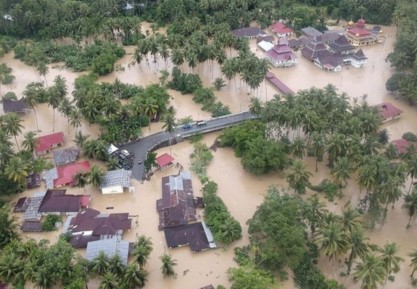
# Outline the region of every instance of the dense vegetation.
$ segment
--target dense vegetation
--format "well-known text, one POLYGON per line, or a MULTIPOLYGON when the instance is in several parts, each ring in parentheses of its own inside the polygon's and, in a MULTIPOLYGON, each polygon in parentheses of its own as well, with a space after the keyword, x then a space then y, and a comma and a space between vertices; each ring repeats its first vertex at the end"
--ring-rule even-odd
POLYGON ((393 15, 394 21, 397 27, 396 43, 393 52, 389 54, 387 59, 397 71, 387 82, 386 85, 387 90, 396 93, 402 98, 414 104, 417 102, 417 68, 416 64, 417 54, 416 44, 413 40, 417 35, 416 29, 417 25, 417 21, 414 16, 417 11, 417 2, 413 1, 399 0, 393 15))
POLYGON ((224 245, 228 245, 242 237, 242 229, 240 224, 231 215, 221 198, 217 195, 218 185, 213 181, 209 180, 207 173, 207 167, 213 157, 210 151, 206 145, 197 141, 194 145, 194 150, 191 156, 191 170, 197 174, 203 186, 203 190, 202 188, 205 207, 204 215, 206 223, 212 231, 216 241, 224 245))

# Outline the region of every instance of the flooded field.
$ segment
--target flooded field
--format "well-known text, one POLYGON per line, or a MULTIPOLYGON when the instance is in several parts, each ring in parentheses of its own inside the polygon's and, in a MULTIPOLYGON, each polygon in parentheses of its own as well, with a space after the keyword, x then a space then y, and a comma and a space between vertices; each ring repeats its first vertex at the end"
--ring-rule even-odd
MULTIPOLYGON (((124 239, 133 241, 141 234, 151 237, 154 248, 146 268, 149 272, 147 288, 193 289, 212 284, 230 286, 226 273, 227 269, 237 265, 233 260, 233 247, 248 244, 247 221, 262 201, 268 187, 273 184, 283 187, 287 185, 279 173, 258 177, 245 172, 231 149, 219 149, 214 153, 214 158, 208 169, 208 174, 219 186, 218 194, 222 198, 232 214, 243 226, 243 238, 230 247, 193 254, 188 247, 168 249, 162 232, 157 230, 158 220, 155 203, 161 196, 161 177, 178 173, 177 169, 173 167, 155 174, 149 182, 141 183, 134 181, 136 193, 111 196, 103 196, 94 188, 87 186, 86 191, 92 195, 92 208, 108 213, 129 212, 133 217, 133 226, 131 231, 124 235, 124 239), (160 269, 161 263, 158 257, 168 251, 179 264, 175 267, 177 278, 163 278, 160 269), (106 210, 109 204, 113 206, 113 210, 106 210)), ((391 27, 383 27, 386 38, 383 44, 362 48, 368 59, 367 65, 364 69, 346 68, 336 73, 322 71, 302 57, 300 52, 296 52, 299 62, 295 67, 284 69, 272 68, 273 72, 294 91, 316 87, 323 87, 330 83, 336 86, 341 92, 346 92, 352 102, 356 98, 360 100, 363 95, 367 95, 366 99, 371 105, 390 101, 405 112, 398 121, 388 123, 383 126, 388 129, 391 139, 400 138, 405 131, 417 132, 417 109, 409 106, 386 92, 385 83, 393 71, 385 60, 386 56, 392 49, 395 36, 395 29, 391 27)), ((399 201, 393 210, 389 210, 387 224, 367 234, 371 241, 382 246, 388 241, 397 243, 406 261, 402 263, 400 272, 396 275, 394 283, 388 282, 384 288, 389 289, 400 289, 411 288, 409 281, 410 272, 408 253, 417 245, 414 240, 417 232, 416 224, 406 230, 408 217, 399 201)), ((144 61, 139 65, 131 61, 135 47, 126 47, 127 55, 117 62, 121 69, 100 79, 100 81, 112 82, 118 77, 122 82, 145 86, 158 81, 159 75, 157 68, 171 70, 173 66, 169 61, 165 69, 165 64, 161 59, 156 63, 144 61)), ((243 82, 236 78, 220 91, 215 93, 219 100, 228 105, 233 113, 246 110, 250 98, 243 82)), ((10 52, 0 60, 12 67, 16 80, 12 86, 2 87, 2 92, 13 91, 20 97, 27 84, 38 79, 34 69, 14 59, 10 52)), ((170 90, 171 103, 177 110, 176 118, 191 117, 196 120, 210 118, 210 113, 201 111, 200 106, 194 103, 190 95, 186 95, 170 90)), ((323 257, 318 264, 327 277, 336 279, 345 284, 347 288, 357 289, 361 286, 352 282, 352 278, 338 276, 344 269, 344 262, 333 264, 323 257)), ((359 190, 352 181, 346 189, 343 199, 332 202, 325 201, 331 211, 340 212, 344 204, 350 201, 355 206, 359 197, 359 190)), ((217 63, 212 66, 209 62, 197 65, 194 71, 200 75, 205 86, 209 86, 216 77, 222 77, 217 63)), ((51 84, 56 75, 60 75, 66 79, 69 93, 73 90, 74 79, 80 75, 61 68, 59 64, 49 65, 49 72, 46 76, 47 82, 51 84)), ((36 108, 41 131, 39 135, 52 132, 52 108, 43 103, 36 108)), ((172 147, 172 153, 176 160, 183 165, 185 170, 189 169, 189 157, 193 148, 187 141, 172 147)), ((57 113, 55 131, 63 130, 66 134, 65 147, 73 146, 74 128, 68 132, 67 120, 57 113)), ((263 100, 272 98, 277 92, 269 83, 263 83, 256 92, 256 96, 263 100)), ((310 180, 315 184, 330 175, 325 163, 320 163, 318 173, 310 180)), ((34 113, 24 116, 24 132, 36 130, 34 113)), ((38 239, 45 238, 53 241, 57 240, 58 232, 53 233, 31 234, 27 237, 38 239)), ((94 137, 99 134, 97 126, 84 124, 81 129, 84 133, 94 137)), ((201 187, 197 177, 193 175, 194 194, 199 196, 201 187)), ((162 124, 152 124, 151 130, 143 129, 144 134, 154 133, 160 130, 162 124)), ((314 173, 315 160, 307 157, 304 164, 314 173)), ((210 146, 216 138, 216 133, 204 136, 204 141, 210 146)), ((290 289, 295 288, 291 278, 283 284, 281 288, 290 289)), ((250 48, 261 57, 262 53, 253 40, 250 48)), ((83 194, 85 190, 76 188, 68 188, 68 193, 83 194)), ((88 287, 93 289, 98 288, 98 280, 92 280, 88 287)), ((18 196, 30 196, 35 190, 31 190, 18 196)), ((158 150, 158 154, 169 152, 169 148, 158 150)), ((192 72, 184 64, 183 71, 192 72)), ((201 218, 203 212, 197 211, 201 218)), ((306 198, 312 193, 308 192, 306 198)))

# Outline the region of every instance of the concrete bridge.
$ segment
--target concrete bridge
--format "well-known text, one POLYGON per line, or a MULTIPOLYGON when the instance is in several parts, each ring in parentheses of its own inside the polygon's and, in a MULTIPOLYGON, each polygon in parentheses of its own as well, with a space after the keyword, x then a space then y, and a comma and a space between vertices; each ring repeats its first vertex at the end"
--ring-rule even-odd
POLYGON ((120 149, 126 149, 134 153, 135 157, 132 172, 134 177, 139 180, 143 178, 145 173, 144 164, 144 160, 146 159, 148 152, 170 145, 169 144, 170 137, 173 145, 185 139, 197 134, 202 134, 220 130, 231 126, 236 125, 248 120, 258 118, 249 112, 241 112, 243 113, 233 114, 211 119, 203 122, 202 121, 176 127, 174 132, 172 134, 162 131, 139 139, 123 145, 120 149), (138 164, 139 160, 142 161, 141 164, 138 164))

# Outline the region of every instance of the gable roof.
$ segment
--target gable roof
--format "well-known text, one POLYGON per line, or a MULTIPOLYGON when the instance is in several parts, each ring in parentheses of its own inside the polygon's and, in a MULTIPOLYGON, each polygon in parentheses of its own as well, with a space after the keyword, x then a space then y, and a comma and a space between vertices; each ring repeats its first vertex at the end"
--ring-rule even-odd
POLYGON ((30 203, 31 199, 26 197, 22 197, 24 198, 19 198, 19 199, 16 204, 13 210, 13 212, 25 212, 28 207, 30 203))
POLYGON ((283 93, 286 94, 294 94, 294 93, 291 89, 275 76, 276 75, 269 71, 268 71, 265 77, 279 90, 283 93))
POLYGON ((236 29, 232 31, 232 34, 237 37, 253 37, 262 36, 266 34, 263 30, 257 27, 246 27, 242 28, 236 29))
POLYGON ((75 213, 79 212, 82 206, 82 195, 66 195, 66 189, 53 189, 55 190, 48 189, 38 209, 38 212, 43 213, 57 213, 55 212, 64 213, 75 213))
POLYGON ((103 177, 103 179, 100 185, 100 189, 107 188, 107 187, 120 186, 124 188, 129 188, 131 185, 131 179, 132 171, 123 169, 117 169, 119 170, 107 171, 106 173, 103 177))
POLYGON ((71 221, 69 230, 74 233, 88 231, 92 231, 92 235, 100 236, 101 235, 115 235, 121 233, 120 231, 127 230, 131 228, 131 220, 128 213, 104 214, 100 214, 100 212, 96 210, 88 208, 84 211, 77 214, 71 221))
POLYGON ((64 142, 64 136, 63 132, 57 132, 55 133, 43 136, 37 138, 37 145, 35 149, 36 152, 44 152, 48 150, 52 147, 56 145, 61 144, 64 142))
POLYGON ((332 42, 329 43, 329 46, 338 52, 355 49, 354 48, 354 46, 350 44, 350 43, 346 36, 344 35, 340 35, 339 37, 332 42))
POLYGON ((90 168, 90 164, 89 161, 84 161, 82 162, 69 164, 62 166, 56 168, 57 175, 57 179, 53 179, 53 187, 56 187, 70 185, 75 185, 74 181, 75 183, 74 177, 77 173, 77 172, 81 171, 85 173, 89 172, 90 168))
POLYGON ((52 151, 54 152, 53 153, 54 162, 56 166, 63 165, 70 163, 75 162, 79 155, 80 150, 77 148, 73 147, 65 149, 52 151))
POLYGON ((41 183, 41 177, 39 173, 33 173, 29 175, 28 175, 26 179, 27 188, 30 189, 37 188, 35 187, 40 187, 41 183))
POLYGON ((319 36, 323 34, 323 33, 312 27, 306 27, 301 29, 302 33, 307 36, 319 36))
POLYGON ((188 244, 193 252, 194 252, 217 247, 213 239, 211 232, 207 226, 202 222, 195 223, 186 225, 173 228, 165 228, 164 232, 168 248, 173 248, 183 246, 188 244))
POLYGON ((120 239, 120 237, 113 237, 113 238, 94 241, 88 242, 86 252, 86 259, 90 261, 94 260, 99 254, 102 251, 110 258, 117 254, 121 257, 124 265, 127 265, 129 249, 129 242, 120 239))
POLYGON ((352 55, 352 57, 356 59, 357 60, 366 60, 367 58, 364 54, 362 50, 363 49, 359 49, 357 52, 352 55))
POLYGON ((173 161, 174 161, 174 158, 170 155, 166 153, 165 153, 160 156, 156 158, 156 163, 157 163, 159 167, 164 167, 173 161))
POLYGON ((163 229, 164 227, 181 225, 196 220, 196 211, 194 201, 191 177, 190 173, 182 171, 178 176, 167 176, 162 178, 162 199, 157 200, 157 209, 159 213, 159 229, 163 229))
POLYGON ((392 118, 398 116, 403 113, 403 111, 393 105, 393 104, 386 102, 374 106, 378 108, 380 115, 383 120, 387 120, 392 118))
POLYGON ((295 32, 290 28, 289 28, 283 23, 278 21, 273 24, 269 26, 270 30, 278 34, 287 34, 295 32))
POLYGON ((407 153, 408 149, 408 147, 412 146, 417 147, 417 144, 415 143, 410 142, 404 139, 397 139, 392 142, 395 146, 399 154, 403 154, 407 153))
POLYGON ((24 100, 23 99, 17 100, 7 99, 3 99, 3 111, 6 113, 13 112, 17 113, 21 113, 25 112, 28 108, 24 100))
POLYGON ((25 232, 41 232, 42 230, 42 223, 39 221, 29 221, 25 220, 22 225, 21 228, 22 231, 25 232))

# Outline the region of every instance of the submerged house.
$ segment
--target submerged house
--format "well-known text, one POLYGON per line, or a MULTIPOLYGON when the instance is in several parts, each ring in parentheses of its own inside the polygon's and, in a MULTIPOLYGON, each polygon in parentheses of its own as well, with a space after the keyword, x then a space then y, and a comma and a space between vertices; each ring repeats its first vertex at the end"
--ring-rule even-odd
POLYGON ((261 36, 265 36, 266 34, 263 30, 257 27, 243 27, 245 28, 241 28, 233 30, 232 33, 235 37, 243 37, 251 39, 261 36))
POLYGON ((296 64, 297 62, 297 58, 288 45, 288 42, 284 39, 280 39, 278 44, 277 44, 271 49, 266 52, 266 59, 272 64, 276 67, 290 67, 296 64))
POLYGON ((381 30, 375 29, 370 29, 366 28, 366 21, 362 18, 357 21, 356 25, 351 22, 346 32, 346 36, 353 46, 362 46, 374 44, 381 42, 381 30))
POLYGON ((37 138, 37 145, 35 149, 36 155, 41 155, 49 153, 51 149, 56 147, 61 146, 64 144, 64 136, 63 132, 58 132, 56 133, 55 133, 43 136, 37 138))
POLYGON ((385 102, 375 106, 379 111, 380 116, 383 122, 389 121, 398 117, 403 113, 403 111, 393 105, 393 104, 385 102))
POLYGON ((65 149, 53 151, 53 156, 54 162, 56 166, 59 166, 75 162, 77 159, 79 155, 80 151, 78 148, 73 147, 65 149))
POLYGON ((66 231, 71 233, 72 236, 69 243, 75 248, 85 248, 89 242, 103 239, 107 239, 115 237, 121 237, 124 231, 131 229, 131 220, 128 213, 102 214, 98 211, 93 209, 87 209, 72 217, 67 220, 68 223, 63 227, 67 227, 66 231))
POLYGON ((25 113, 29 111, 28 107, 26 103, 23 99, 18 100, 14 100, 5 98, 2 99, 3 105, 3 109, 4 113, 25 113))
POLYGON ((132 186, 131 181, 132 171, 123 169, 117 169, 119 170, 107 171, 103 178, 100 187, 102 194, 117 194, 124 193, 125 190, 128 189, 131 191, 135 190, 132 186))
POLYGON ((326 46, 322 41, 321 36, 317 36, 302 49, 301 52, 304 57, 311 61, 317 66, 323 69, 328 71, 332 71, 336 72, 341 70, 342 57, 329 51, 326 46))
POLYGON ((88 208, 92 196, 86 195, 66 195, 66 189, 48 189, 45 194, 38 208, 38 213, 45 215, 49 214, 66 215, 73 215, 78 213, 84 208, 88 208))
POLYGON ((269 30, 274 33, 279 37, 289 37, 293 35, 294 33, 293 29, 292 29, 288 27, 283 23, 279 21, 276 22, 269 26, 269 30))
POLYGON ((53 168, 45 172, 44 176, 46 184, 46 187, 50 189, 59 187, 68 186, 75 186, 76 184, 75 175, 79 172, 88 173, 90 170, 90 164, 87 160, 82 162, 69 164, 53 168))
POLYGON ((90 261, 94 260, 102 251, 108 258, 112 258, 114 255, 118 255, 121 257, 123 265, 127 266, 130 245, 128 241, 121 240, 121 237, 112 237, 114 238, 92 241, 88 242, 86 252, 86 259, 90 261))

